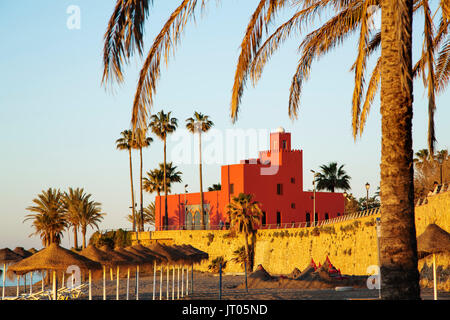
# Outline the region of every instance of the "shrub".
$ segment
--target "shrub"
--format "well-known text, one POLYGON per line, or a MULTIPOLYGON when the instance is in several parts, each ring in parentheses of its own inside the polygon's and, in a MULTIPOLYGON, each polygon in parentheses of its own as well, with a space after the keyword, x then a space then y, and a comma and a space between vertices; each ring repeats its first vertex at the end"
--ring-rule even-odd
POLYGON ((221 264, 222 266, 222 270, 226 268, 226 264, 227 262, 225 261, 223 256, 219 256, 211 261, 211 263, 208 267, 208 269, 212 272, 216 273, 219 272, 220 266, 221 264))

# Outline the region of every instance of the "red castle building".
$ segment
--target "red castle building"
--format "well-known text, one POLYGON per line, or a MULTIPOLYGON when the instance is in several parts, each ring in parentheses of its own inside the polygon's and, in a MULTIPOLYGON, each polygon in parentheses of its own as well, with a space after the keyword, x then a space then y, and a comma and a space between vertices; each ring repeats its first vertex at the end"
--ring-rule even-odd
MULTIPOLYGON (((316 216, 312 215, 314 204, 314 192, 303 192, 303 150, 291 150, 291 134, 280 128, 270 135, 270 150, 259 152, 259 159, 242 160, 239 164, 225 165, 221 167, 221 190, 204 192, 204 208, 206 229, 217 229, 220 225, 228 223, 228 216, 226 207, 234 197, 241 193, 253 194, 255 200, 261 203, 263 214, 261 228, 281 226, 288 224, 303 222, 307 223, 334 218, 344 213, 344 197, 342 193, 316 192, 315 206, 316 216)), ((181 194, 168 195, 168 229, 201 229, 200 220, 200 193, 187 193, 181 194)), ((164 196, 157 196, 155 200, 155 225, 157 230, 163 229, 164 213, 164 196)))

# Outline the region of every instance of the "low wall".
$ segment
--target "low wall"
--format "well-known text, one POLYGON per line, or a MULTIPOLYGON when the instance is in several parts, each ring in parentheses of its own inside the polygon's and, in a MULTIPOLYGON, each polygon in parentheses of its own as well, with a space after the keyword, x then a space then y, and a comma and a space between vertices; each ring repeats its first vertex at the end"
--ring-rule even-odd
MULTIPOLYGON (((375 220, 380 214, 375 214, 370 216, 339 222, 318 227, 259 230, 255 236, 255 266, 262 264, 267 271, 274 274, 288 274, 296 267, 302 270, 314 259, 316 263, 323 263, 328 255, 333 264, 345 274, 356 275, 367 275, 369 266, 378 264, 378 257, 375 220)), ((244 245, 244 239, 242 235, 233 236, 228 230, 213 231, 203 230, 187 231, 163 231, 139 233, 139 239, 141 243, 148 244, 152 241, 171 241, 175 244, 189 244, 210 254, 210 260, 194 267, 200 271, 207 271, 211 260, 222 255, 227 262, 224 272, 243 272, 242 267, 231 260, 234 256, 233 252, 244 245)), ((450 232, 450 191, 427 198, 427 203, 416 207, 416 227, 417 235, 422 234, 428 224, 435 223, 445 230, 450 232)), ((450 258, 448 254, 437 254, 436 259, 437 265, 443 278, 440 285, 441 289, 450 290, 450 258)), ((419 270, 428 275, 431 264, 431 256, 419 261, 419 270)), ((422 277, 422 285, 428 285, 430 279, 422 277)))

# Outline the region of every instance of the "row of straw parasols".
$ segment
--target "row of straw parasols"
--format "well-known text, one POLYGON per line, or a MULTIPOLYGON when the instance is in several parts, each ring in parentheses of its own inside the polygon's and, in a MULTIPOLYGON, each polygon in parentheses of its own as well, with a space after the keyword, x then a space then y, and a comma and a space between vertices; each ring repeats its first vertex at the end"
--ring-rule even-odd
MULTIPOLYGON (((175 267, 182 268, 184 276, 184 267, 193 265, 209 258, 208 254, 189 245, 180 245, 168 246, 158 243, 147 247, 140 244, 123 248, 117 248, 113 249, 106 246, 99 248, 90 245, 79 253, 65 249, 56 244, 51 245, 34 254, 23 249, 15 252, 7 248, 0 250, 0 263, 4 263, 4 270, 6 270, 6 264, 10 264, 7 273, 15 273, 17 277, 36 271, 51 271, 53 280, 53 299, 57 299, 57 272, 62 273, 64 283, 64 275, 70 267, 76 266, 84 275, 89 274, 89 299, 92 299, 91 288, 92 275, 96 278, 103 270, 103 298, 106 299, 106 269, 110 270, 112 275, 114 268, 117 274, 117 291, 116 298, 119 299, 119 281, 121 269, 127 271, 127 300, 130 277, 130 271, 135 269, 136 281, 136 299, 138 299, 139 267, 141 266, 153 269, 155 279, 157 263, 159 264, 162 276, 163 265, 169 273, 169 266, 172 266, 174 279, 175 267)), ((4 299, 4 279, 2 297, 4 299)), ((188 279, 186 269, 186 281, 188 279)), ((43 289, 45 283, 42 281, 43 289)), ((5 275, 4 271, 3 280, 5 275)))

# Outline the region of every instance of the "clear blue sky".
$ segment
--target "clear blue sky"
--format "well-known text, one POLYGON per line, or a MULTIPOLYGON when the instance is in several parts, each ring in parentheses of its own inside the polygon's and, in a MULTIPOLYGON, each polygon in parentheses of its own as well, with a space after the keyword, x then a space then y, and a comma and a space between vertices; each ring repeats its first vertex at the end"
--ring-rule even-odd
MULTIPOLYGON (((60 0, 0 1, 0 36, 3 41, 0 56, 0 127, 2 142, 0 181, 0 247, 41 247, 39 237, 28 237, 32 230, 29 222, 22 222, 32 201, 42 190, 52 187, 65 190, 69 187, 84 187, 102 206, 107 215, 101 225, 103 229, 129 227, 125 217, 129 213, 130 191, 127 153, 116 151, 114 143, 121 131, 129 127, 131 109, 141 58, 136 58, 126 69, 125 83, 112 94, 101 86, 103 34, 116 1, 60 0), (66 11, 71 4, 81 8, 81 30, 69 30, 65 24, 69 16, 66 11)), ((244 96, 238 122, 234 126, 229 119, 229 105, 236 61, 239 53, 239 46, 250 16, 258 1, 234 0, 217 4, 212 0, 204 17, 198 14, 196 24, 190 23, 175 56, 167 68, 163 68, 153 110, 171 110, 183 129, 185 121, 195 110, 208 114, 216 124, 215 128, 223 133, 228 129, 270 130, 282 126, 292 133, 292 147, 304 150, 304 187, 310 189, 312 179, 310 171, 332 160, 344 165, 351 178, 352 191, 357 197, 365 195, 364 183, 370 182, 373 193, 379 184, 380 132, 379 97, 374 105, 363 136, 355 142, 351 134, 351 115, 350 106, 353 88, 353 75, 349 70, 355 58, 356 39, 349 39, 344 46, 313 64, 312 75, 304 87, 299 119, 291 122, 286 111, 290 82, 299 56, 296 49, 303 36, 292 37, 273 58, 265 70, 262 79, 256 88, 248 86, 244 96)), ((415 83, 414 121, 414 150, 426 147, 427 116, 425 90, 418 79, 415 83)), ((450 139, 449 111, 450 97, 448 92, 437 98, 436 127, 439 149, 448 148, 450 139)), ((155 1, 146 30, 146 50, 171 12, 180 1, 155 1)), ((197 163, 179 163, 184 182, 173 188, 174 193, 184 192, 184 184, 189 184, 189 191, 198 191, 197 163)), ((162 161, 162 143, 156 140, 150 148, 144 151, 144 170, 150 170, 162 161)), ((220 181, 220 164, 204 165, 204 188, 220 181)), ((233 162, 258 155, 251 150, 243 153, 236 152, 233 162)), ((421 49, 421 32, 417 31, 414 46, 415 58, 421 49)), ((422 26, 422 18, 419 14, 414 26, 416 31, 422 26)), ((62 245, 68 246, 73 237, 65 234, 62 245)), ((134 157, 136 179, 138 175, 138 153, 134 157)), ((286 10, 277 21, 284 21, 291 11, 286 10)), ((145 194, 145 206, 155 196, 145 194)), ((169 142, 169 154, 176 143, 169 142)), ((268 143, 263 139, 258 143, 264 147, 268 143)))

